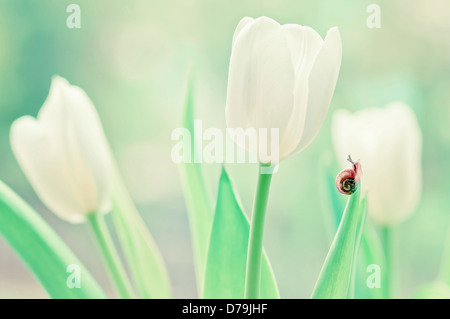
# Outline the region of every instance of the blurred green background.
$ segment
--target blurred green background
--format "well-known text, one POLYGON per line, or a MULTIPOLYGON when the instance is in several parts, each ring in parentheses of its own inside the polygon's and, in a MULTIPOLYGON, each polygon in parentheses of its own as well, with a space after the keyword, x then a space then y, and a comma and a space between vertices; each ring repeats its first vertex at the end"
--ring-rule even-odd
MULTIPOLYGON (((229 58, 234 28, 242 17, 266 15, 283 24, 293 23, 311 26, 323 36, 330 27, 339 26, 343 44, 343 58, 340 76, 326 121, 315 141, 303 152, 283 162, 273 181, 264 243, 284 298, 306 298, 310 295, 331 241, 327 228, 328 212, 323 202, 318 158, 331 153, 330 122, 333 111, 339 108, 355 110, 373 106, 382 106, 393 100, 404 100, 414 109, 423 132, 423 194, 419 207, 412 218, 395 228, 397 264, 396 297, 409 297, 413 291, 424 283, 436 279, 445 235, 449 223, 450 189, 450 129, 450 2, 445 0, 326 1, 322 0, 239 0, 97 1, 0 0, 0 178, 31 203, 56 230, 104 286, 111 290, 88 225, 71 225, 60 220, 45 208, 34 193, 13 157, 9 143, 9 127, 16 118, 25 115, 36 116, 48 93, 52 75, 59 74, 85 90, 96 106, 128 187, 157 243, 168 266, 175 298, 196 298, 196 291, 188 222, 176 164, 171 161, 171 148, 176 143, 170 140, 171 131, 179 126, 185 91, 187 70, 193 65, 197 77, 196 118, 204 120, 203 127, 225 128, 224 112, 229 58), (66 6, 75 2, 81 6, 81 29, 66 28, 66 6), (375 2, 381 7, 381 29, 370 29, 366 26, 367 6, 375 2)), ((0 297, 46 297, 46 293, 4 241, 0 237, 0 297)), ((227 165, 246 210, 250 212, 258 169, 254 164, 227 165)), ((211 196, 215 197, 221 165, 207 164, 205 169, 211 196)))

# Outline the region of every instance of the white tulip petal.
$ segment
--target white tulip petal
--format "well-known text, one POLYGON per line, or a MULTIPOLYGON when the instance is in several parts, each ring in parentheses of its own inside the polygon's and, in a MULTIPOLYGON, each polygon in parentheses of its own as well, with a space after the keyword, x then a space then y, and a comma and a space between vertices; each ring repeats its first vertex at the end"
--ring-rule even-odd
POLYGON ((72 86, 66 90, 66 104, 70 106, 69 110, 71 127, 69 132, 73 135, 67 139, 74 141, 68 145, 73 149, 67 149, 71 154, 72 166, 80 171, 74 172, 80 189, 85 190, 85 197, 87 201, 87 210, 99 210, 103 213, 110 209, 111 173, 112 167, 106 139, 103 132, 100 120, 94 106, 84 91, 77 86, 72 86))
POLYGON ((316 58, 309 77, 309 96, 306 117, 305 126, 301 140, 295 152, 299 152, 310 144, 317 134, 322 124, 329 107, 334 91, 338 77, 342 58, 342 45, 340 35, 336 27, 329 30, 325 39, 322 47, 316 58))
POLYGON ((252 22, 254 21, 254 19, 250 17, 245 17, 241 19, 236 28, 234 33, 232 42, 234 46, 234 44, 238 36, 242 30, 242 29, 248 25, 252 22))
POLYGON ((285 35, 279 24, 268 18, 263 17, 257 19, 241 32, 235 43, 230 62, 226 111, 227 125, 232 128, 279 128, 281 135, 292 112, 293 102, 294 71, 292 65, 290 52, 285 35))
POLYGON ((292 154, 297 147, 302 137, 304 131, 306 114, 308 105, 309 85, 308 81, 312 67, 317 56, 323 44, 323 40, 317 32, 308 27, 297 25, 290 24, 282 26, 287 36, 292 58, 293 65, 296 75, 294 90, 294 107, 289 121, 287 124, 284 136, 281 137, 280 146, 281 151, 280 160, 292 154))
POLYGON ((335 112, 332 123, 333 142, 337 157, 343 166, 348 166, 345 160, 349 153, 354 160, 360 160, 363 172, 363 186, 368 189, 369 203, 369 213, 374 220, 383 225, 392 225, 400 222, 409 217, 417 206, 421 191, 421 136, 420 129, 415 116, 411 109, 403 103, 396 102, 383 108, 370 108, 353 114, 340 110, 335 112))
POLYGON ((98 116, 92 103, 83 90, 75 86, 71 86, 65 79, 54 76, 49 95, 38 115, 37 120, 27 117, 17 120, 11 130, 11 142, 14 152, 36 192, 45 204, 60 217, 74 223, 84 221, 86 214, 96 211, 104 213, 108 212, 111 206, 110 196, 111 186, 111 165, 108 147, 98 116), (35 156, 34 153, 39 153, 39 157, 35 156))
POLYGON ((292 59, 292 63, 297 76, 309 76, 309 73, 320 50, 323 44, 323 40, 317 32, 310 27, 293 24, 288 24, 281 26, 287 37, 292 59))
POLYGON ((52 140, 51 132, 38 123, 36 120, 30 117, 22 117, 13 123, 11 129, 11 144, 14 153, 25 174, 36 192, 46 206, 61 218, 69 221, 75 223, 83 221, 83 216, 79 213, 84 207, 79 206, 81 199, 79 192, 71 181, 71 176, 68 176, 68 167, 63 155, 52 140))
POLYGON ((94 182, 88 171, 84 169, 77 150, 77 142, 74 133, 74 113, 81 108, 86 103, 90 103, 90 101, 82 100, 78 99, 72 100, 71 97, 72 86, 64 79, 58 76, 53 77, 49 95, 39 113, 37 119, 40 124, 48 131, 55 148, 60 154, 59 161, 64 162, 64 166, 67 167, 67 173, 66 182, 74 185, 74 189, 79 193, 79 202, 75 204, 79 207, 79 213, 92 210, 93 202, 92 196, 95 196, 94 182), (84 182, 80 182, 80 179, 89 179, 88 183, 84 182))
MULTIPOLYGON (((390 111, 391 124, 396 130, 392 130, 392 134, 396 135, 395 139, 397 142, 393 147, 393 154, 391 161, 402 167, 401 169, 396 169, 397 174, 396 179, 401 182, 400 188, 397 194, 397 198, 392 198, 392 203, 398 203, 397 210, 394 214, 390 214, 385 219, 385 223, 391 224, 400 222, 408 218, 415 209, 419 201, 422 188, 422 171, 421 164, 422 138, 419 125, 413 111, 405 104, 401 102, 394 102, 385 107, 390 111)), ((385 137, 391 141, 393 137, 385 137)))
MULTIPOLYGON (((235 30, 230 61, 226 109, 227 128, 257 129, 278 129, 278 146, 277 155, 262 158, 259 153, 259 160, 265 162, 269 157, 274 164, 307 146, 316 135, 322 123, 333 93, 339 71, 342 52, 339 33, 335 27, 328 32, 325 42, 312 28, 293 24, 281 25, 266 16, 255 19, 247 17, 241 20, 235 30)), ((259 149, 266 150, 273 141, 269 138, 264 145, 260 145, 259 149)), ((241 144, 235 137, 235 142, 251 151, 251 146, 241 144)))

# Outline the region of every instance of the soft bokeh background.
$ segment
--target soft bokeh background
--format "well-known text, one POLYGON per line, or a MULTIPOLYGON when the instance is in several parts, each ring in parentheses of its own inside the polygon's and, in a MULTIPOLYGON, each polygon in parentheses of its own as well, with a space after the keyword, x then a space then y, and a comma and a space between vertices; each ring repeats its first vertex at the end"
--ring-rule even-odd
MULTIPOLYGON (((0 178, 32 204, 57 231, 107 290, 110 286, 88 225, 71 225, 61 221, 46 209, 36 196, 14 159, 9 144, 9 127, 16 118, 25 115, 35 116, 47 96, 52 75, 58 74, 84 89, 95 103, 129 189, 158 244, 169 269, 175 297, 196 298, 196 292, 188 222, 177 169, 169 156, 174 142, 170 140, 171 131, 179 126, 188 68, 192 64, 197 78, 197 118, 203 120, 203 126, 225 128, 224 113, 228 65, 234 28, 242 17, 267 15, 282 23, 294 23, 312 26, 323 36, 330 27, 339 26, 343 43, 343 62, 334 97, 324 125, 314 143, 300 154, 283 162, 273 182, 265 235, 265 247, 273 265, 282 298, 309 298, 330 243, 318 173, 321 156, 331 153, 330 122, 333 111, 339 108, 354 110, 372 106, 382 106, 393 100, 403 100, 413 107, 423 131, 423 196, 415 215, 395 229, 397 264, 397 297, 407 297, 422 284, 436 278, 449 219, 450 193, 450 106, 450 2, 445 0, 328 1, 324 0, 247 0, 213 1, 209 0, 127 1, 76 1, 81 6, 81 29, 68 29, 66 7, 75 1, 51 1, 0 0, 0 178), (366 26, 367 6, 375 2, 381 6, 381 29, 370 29, 366 26)), ((0 238, 0 297, 47 297, 44 291, 4 240, 0 238)), ((257 173, 257 165, 227 165, 246 210, 250 211, 257 173)), ((212 196, 217 190, 220 164, 209 164, 204 167, 212 196)))

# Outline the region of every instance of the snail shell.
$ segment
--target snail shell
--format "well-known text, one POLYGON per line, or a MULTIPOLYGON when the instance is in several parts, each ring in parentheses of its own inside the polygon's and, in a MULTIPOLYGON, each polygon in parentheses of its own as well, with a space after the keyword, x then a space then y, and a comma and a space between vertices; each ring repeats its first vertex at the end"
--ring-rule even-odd
POLYGON ((336 180, 336 186, 338 190, 341 194, 350 195, 354 193, 357 189, 357 186, 362 175, 361 165, 360 165, 359 161, 355 162, 352 161, 350 155, 348 159, 352 164, 352 167, 344 169, 337 175, 336 180))

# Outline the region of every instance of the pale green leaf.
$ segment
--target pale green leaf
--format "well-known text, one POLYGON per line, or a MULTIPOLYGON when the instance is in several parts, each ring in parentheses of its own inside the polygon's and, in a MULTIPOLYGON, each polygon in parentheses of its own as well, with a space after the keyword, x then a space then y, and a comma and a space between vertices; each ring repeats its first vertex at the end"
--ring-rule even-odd
POLYGON ((190 133, 192 144, 191 142, 190 155, 191 163, 184 163, 180 164, 180 173, 190 226, 198 290, 201 296, 202 280, 204 276, 204 272, 208 243, 212 220, 212 212, 213 210, 200 163, 195 163, 194 159, 202 153, 194 153, 201 151, 194 147, 195 141, 203 137, 194 135, 194 102, 193 97, 194 91, 192 78, 189 78, 188 87, 182 122, 183 127, 187 129, 190 133))
POLYGON ((343 216, 335 237, 327 255, 312 295, 312 298, 321 299, 332 299, 330 298, 340 299, 347 298, 352 281, 353 272, 355 261, 355 255, 358 249, 364 220, 367 209, 360 209, 360 192, 359 187, 357 191, 349 197, 343 216))
POLYGON ((319 183, 319 194, 321 194, 323 199, 321 203, 325 212, 325 220, 328 232, 331 240, 333 239, 342 217, 345 206, 345 201, 341 198, 345 196, 340 194, 336 188, 335 181, 337 173, 335 166, 332 162, 332 155, 327 152, 321 155, 318 169, 319 183))
MULTIPOLYGON (((224 298, 239 299, 244 298, 246 269, 247 255, 250 225, 247 218, 243 211, 234 191, 230 180, 224 168, 220 180, 217 202, 210 239, 207 260, 204 284, 204 298, 224 298)), ((261 290, 260 294, 261 298, 279 298, 279 294, 274 276, 266 254, 264 252, 261 267, 261 290)))
MULTIPOLYGON (((379 288, 369 288, 366 283, 368 274, 366 270, 368 265, 377 264, 384 270, 385 259, 380 240, 373 226, 368 223, 364 228, 362 234, 358 257, 356 263, 356 269, 354 275, 354 284, 352 284, 350 294, 355 298, 374 299, 383 298, 383 291, 379 288)), ((337 168, 333 164, 332 159, 332 155, 328 153, 324 153, 321 158, 319 170, 319 176, 321 176, 321 183, 319 191, 323 196, 324 209, 326 213, 326 220, 333 238, 338 228, 345 206, 342 199, 344 196, 337 191, 335 184, 335 179, 338 172, 337 168)))
POLYGON ((113 198, 114 206, 113 216, 119 239, 137 289, 141 298, 170 298, 171 294, 170 283, 167 270, 164 263, 159 250, 154 241, 154 240, 136 208, 123 184, 117 169, 115 173, 113 198))
POLYGON ((353 299, 355 296, 355 287, 357 268, 357 263, 361 241, 362 235, 364 231, 365 222, 367 214, 368 208, 367 196, 365 196, 361 199, 359 208, 361 216, 358 222, 357 229, 354 252, 353 257, 351 272, 351 281, 347 296, 349 299, 353 299))
POLYGON ((381 288, 370 288, 367 284, 367 277, 372 274, 367 271, 367 267, 374 264, 378 265, 382 269, 386 269, 385 265, 386 263, 383 249, 379 238, 374 227, 368 223, 364 229, 361 240, 360 249, 357 264, 357 268, 356 273, 357 273, 355 294, 355 298, 370 299, 380 299, 384 297, 384 290, 381 288))
POLYGON ((78 259, 50 226, 34 210, 6 185, 0 182, 0 233, 17 253, 46 290, 50 297, 63 299, 105 298, 105 294, 95 280, 78 259), (80 271, 81 283, 81 288, 69 288, 67 281, 72 272, 67 272, 69 265, 77 265, 80 271))

